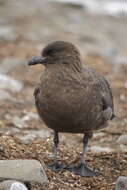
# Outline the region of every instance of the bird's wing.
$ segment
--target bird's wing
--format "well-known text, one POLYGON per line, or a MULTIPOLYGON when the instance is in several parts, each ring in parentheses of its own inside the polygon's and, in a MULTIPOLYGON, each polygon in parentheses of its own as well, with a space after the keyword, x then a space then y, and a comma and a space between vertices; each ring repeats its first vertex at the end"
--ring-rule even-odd
POLYGON ((38 96, 40 92, 40 85, 38 85, 35 89, 33 94, 35 98, 35 102, 37 105, 38 100, 38 96))
POLYGON ((100 76, 98 80, 100 88, 101 88, 102 101, 103 105, 103 110, 105 110, 110 107, 111 109, 112 107, 112 114, 113 112, 111 119, 113 119, 115 117, 114 112, 114 107, 113 98, 112 91, 108 82, 105 77, 101 76, 100 76))
POLYGON ((114 113, 114 109, 113 98, 112 91, 109 84, 107 80, 104 76, 97 72, 92 68, 88 67, 90 66, 85 65, 84 70, 85 68, 85 76, 87 72, 88 76, 87 74, 88 78, 90 77, 97 89, 99 89, 100 94, 102 98, 103 111, 104 110, 105 110, 110 107, 112 109, 112 113, 113 113, 111 118, 112 120, 115 116, 114 113))

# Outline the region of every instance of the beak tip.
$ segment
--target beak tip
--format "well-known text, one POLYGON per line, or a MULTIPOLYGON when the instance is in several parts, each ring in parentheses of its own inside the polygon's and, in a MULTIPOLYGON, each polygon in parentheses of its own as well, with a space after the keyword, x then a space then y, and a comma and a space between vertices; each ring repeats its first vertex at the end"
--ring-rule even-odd
POLYGON ((27 65, 28 63, 28 66, 31 66, 32 65, 30 61, 28 61, 27 65))
POLYGON ((44 59, 45 58, 39 57, 33 57, 32 59, 28 61, 28 64, 29 66, 34 65, 41 63, 43 63, 44 59))

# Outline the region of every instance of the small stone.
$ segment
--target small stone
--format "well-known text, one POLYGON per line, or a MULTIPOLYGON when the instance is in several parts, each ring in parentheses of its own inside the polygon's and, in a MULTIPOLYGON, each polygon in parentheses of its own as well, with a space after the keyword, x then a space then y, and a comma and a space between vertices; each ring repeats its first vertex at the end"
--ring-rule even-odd
POLYGON ((123 144, 120 144, 119 148, 120 146, 120 151, 125 152, 127 152, 127 145, 123 144))
POLYGON ((22 135, 18 135, 17 137, 25 144, 28 144, 29 142, 34 140, 36 137, 36 135, 34 134, 30 134, 32 133, 25 135, 20 136, 22 135))
POLYGON ((17 181, 11 180, 7 180, 0 183, 0 190, 28 190, 28 188, 22 183, 17 181))
POLYGON ((0 64, 0 73, 5 73, 9 72, 12 68, 17 67, 15 66, 25 65, 25 60, 20 59, 15 57, 12 58, 10 57, 3 59, 1 63, 0 64))
POLYGON ((125 176, 122 176, 118 177, 116 184, 116 186, 115 190, 127 190, 127 177, 125 176))
POLYGON ((38 114, 36 113, 30 112, 26 114, 22 119, 24 121, 28 121, 34 119, 39 119, 38 114))
POLYGON ((28 126, 27 122, 33 119, 38 119, 38 115, 35 113, 30 112, 28 113, 21 118, 17 116, 16 116, 12 119, 12 123, 16 126, 14 127, 22 128, 26 128, 28 126))
POLYGON ((2 26, 4 25, 0 26, 0 41, 6 40, 7 41, 12 41, 16 39, 17 37, 17 36, 13 29, 9 26, 2 26))
POLYGON ((44 170, 44 165, 40 165, 42 164, 38 161, 36 160, 0 160, 0 180, 10 179, 13 180, 18 180, 24 182, 37 182, 43 184, 45 182, 47 182, 47 178, 46 174, 44 170))
POLYGON ((45 139, 49 137, 50 135, 51 137, 51 133, 47 130, 43 129, 41 130, 30 130, 29 129, 28 134, 22 136, 20 135, 17 136, 19 139, 23 141, 23 143, 27 144, 28 143, 31 141, 32 141, 36 138, 39 137, 43 139, 45 139))
POLYGON ((120 100, 123 101, 126 99, 125 95, 124 94, 120 94, 120 100))
POLYGON ((122 144, 127 144, 127 135, 122 135, 118 138, 117 143, 122 144))
POLYGON ((94 138, 99 137, 101 137, 105 135, 106 134, 102 132, 98 132, 94 134, 93 135, 94 138))
POLYGON ((28 127, 26 125, 26 123, 22 120, 23 119, 17 116, 15 116, 12 121, 12 123, 13 123, 15 127, 22 128, 28 127))
POLYGON ((0 100, 8 100, 15 101, 15 100, 10 94, 10 93, 3 90, 0 90, 0 100))
POLYGON ((3 74, 0 74, 0 89, 5 89, 9 90, 13 92, 20 92, 22 90, 23 86, 24 85, 20 82, 7 75, 3 74))
POLYGON ((112 152, 114 150, 108 147, 104 147, 96 146, 92 146, 90 149, 91 151, 96 152, 112 152))

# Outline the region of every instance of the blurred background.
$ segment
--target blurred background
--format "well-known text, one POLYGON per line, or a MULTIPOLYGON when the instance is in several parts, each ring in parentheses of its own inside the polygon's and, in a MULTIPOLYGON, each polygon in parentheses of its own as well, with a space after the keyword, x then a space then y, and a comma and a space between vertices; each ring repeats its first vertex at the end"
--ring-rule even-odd
POLYGON ((35 43, 36 48, 40 48, 49 42, 53 40, 63 39, 64 40, 71 41, 79 46, 84 54, 90 53, 94 53, 99 55, 103 55, 109 57, 114 62, 126 62, 126 58, 127 54, 126 51, 127 45, 126 41, 127 19, 127 0, 64 0, 53 0, 47 1, 43 0, 26 0, 19 1, 13 0, 0 0, 0 40, 3 41, 4 40, 10 42, 18 40, 18 42, 22 40, 22 45, 24 41, 30 41, 30 43, 35 43))
MULTIPOLYGON (((0 129, 1 139, 3 135, 9 136, 5 138, 15 137, 25 144, 36 141, 36 139, 49 139, 52 137, 52 133, 39 119, 35 108, 32 94, 35 86, 39 80, 42 67, 38 65, 35 67, 28 67, 27 64, 28 59, 34 56, 40 55, 41 50, 46 44, 55 40, 63 40, 72 42, 78 47, 82 54, 84 62, 88 64, 106 76, 112 87, 117 118, 113 121, 109 123, 109 127, 94 134, 94 136, 89 146, 89 150, 91 153, 110 152, 127 152, 127 0, 52 0, 48 1, 44 0, 0 0, 0 129)), ((64 134, 61 138, 62 144, 66 144, 66 147, 74 147, 78 142, 81 142, 81 135, 64 134)), ((5 143, 5 141, 0 140, 0 144, 5 143)), ((77 148, 81 148, 79 143, 77 148)))

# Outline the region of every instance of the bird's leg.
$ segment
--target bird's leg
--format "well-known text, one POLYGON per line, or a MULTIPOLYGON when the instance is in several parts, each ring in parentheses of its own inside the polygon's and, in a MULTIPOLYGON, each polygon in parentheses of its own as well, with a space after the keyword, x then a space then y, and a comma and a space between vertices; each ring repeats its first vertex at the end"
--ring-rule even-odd
POLYGON ((85 160, 85 155, 88 143, 89 138, 93 137, 92 136, 92 133, 86 133, 83 138, 83 151, 81 156, 81 160, 79 165, 69 168, 70 172, 71 171, 77 175, 79 175, 85 177, 90 177, 97 176, 98 174, 90 169, 90 168, 87 167, 85 160))
POLYGON ((63 167, 60 163, 59 165, 58 158, 58 154, 57 156, 58 150, 59 139, 58 132, 56 131, 54 131, 54 160, 52 164, 48 166, 50 167, 48 168, 50 168, 55 171, 58 171, 64 168, 64 165, 63 167))

